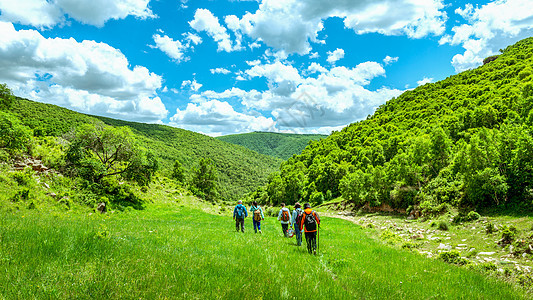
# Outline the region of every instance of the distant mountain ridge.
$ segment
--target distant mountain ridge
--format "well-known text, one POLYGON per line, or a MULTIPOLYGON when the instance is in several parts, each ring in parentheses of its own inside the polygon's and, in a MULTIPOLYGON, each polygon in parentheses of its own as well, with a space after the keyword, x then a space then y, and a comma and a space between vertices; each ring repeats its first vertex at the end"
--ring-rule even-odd
POLYGON ((284 133, 262 132, 253 132, 251 133, 238 134, 216 137, 220 140, 245 147, 259 153, 286 160, 296 154, 300 154, 310 141, 316 141, 327 137, 327 135, 311 134, 298 134, 284 133))

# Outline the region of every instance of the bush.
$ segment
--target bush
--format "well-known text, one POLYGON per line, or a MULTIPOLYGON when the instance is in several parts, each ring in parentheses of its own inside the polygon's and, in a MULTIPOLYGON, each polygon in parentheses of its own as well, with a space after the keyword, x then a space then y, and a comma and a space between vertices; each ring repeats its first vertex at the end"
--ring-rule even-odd
POLYGON ((466 259, 461 257, 459 251, 455 250, 450 250, 452 251, 441 252, 437 258, 441 259, 446 262, 451 264, 464 265, 470 264, 470 262, 466 259))
POLYGON ((477 220, 481 217, 478 212, 472 211, 471 211, 467 214, 461 213, 457 215, 453 218, 453 222, 456 223, 469 222, 477 220))
POLYGON ((491 234, 497 232, 498 230, 498 229, 493 223, 489 222, 485 227, 485 231, 487 234, 491 234))
POLYGON ((438 226, 437 228, 442 231, 448 231, 449 229, 448 221, 447 223, 445 220, 441 220, 438 222, 438 226))
POLYGON ((450 211, 450 204, 446 203, 437 204, 431 201, 428 200, 421 202, 420 207, 422 215, 427 216, 436 216, 444 214, 450 211))
POLYGON ((499 242, 500 245, 508 245, 512 243, 515 239, 517 234, 517 230, 515 226, 511 225, 509 226, 505 225, 502 227, 501 234, 501 239, 499 242))
POLYGON ((380 238, 387 243, 392 245, 397 244, 403 242, 403 240, 401 237, 394 233, 389 230, 385 230, 380 234, 380 238))

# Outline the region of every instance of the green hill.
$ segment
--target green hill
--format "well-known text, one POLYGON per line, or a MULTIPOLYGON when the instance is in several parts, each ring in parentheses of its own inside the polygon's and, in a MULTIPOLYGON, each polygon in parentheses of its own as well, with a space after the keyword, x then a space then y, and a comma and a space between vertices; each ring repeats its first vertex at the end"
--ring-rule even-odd
POLYGON ((504 205, 531 209, 533 194, 533 81, 533 38, 528 38, 506 48, 498 57, 486 60, 486 64, 475 69, 463 72, 438 82, 424 85, 407 92, 379 107, 375 113, 367 119, 353 124, 321 141, 311 143, 299 156, 290 159, 282 165, 279 173, 272 177, 267 188, 271 202, 309 200, 316 203, 340 196, 359 205, 368 203, 372 206, 387 204, 395 208, 405 209, 419 205, 427 214, 443 212, 452 205, 467 208, 490 208, 504 205))
POLYGON ((299 154, 308 144, 311 141, 319 140, 328 136, 327 135, 309 134, 293 134, 281 133, 259 132, 253 132, 251 133, 239 134, 217 137, 217 139, 234 144, 243 146, 260 153, 286 160, 295 154, 299 154))
POLYGON ((181 129, 163 125, 136 123, 86 115, 53 105, 40 103, 18 98, 13 104, 10 112, 17 116, 23 124, 33 129, 34 134, 45 136, 60 136, 83 124, 102 122, 112 126, 126 126, 131 128, 141 146, 151 151, 158 159, 164 172, 168 175, 175 160, 179 160, 187 171, 198 166, 200 158, 210 158, 216 165, 219 175, 220 186, 222 190, 222 196, 228 199, 234 199, 254 190, 258 187, 265 184, 268 175, 280 166, 281 160, 260 154, 240 146, 232 145, 204 135, 181 129))

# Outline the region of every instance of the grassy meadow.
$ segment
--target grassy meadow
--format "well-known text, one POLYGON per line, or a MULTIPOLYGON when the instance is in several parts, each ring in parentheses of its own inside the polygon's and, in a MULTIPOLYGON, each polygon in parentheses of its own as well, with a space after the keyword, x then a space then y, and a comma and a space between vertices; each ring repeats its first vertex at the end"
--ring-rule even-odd
POLYGON ((246 221, 245 234, 235 232, 234 223, 229 214, 209 214, 209 210, 215 212, 215 206, 203 204, 191 209, 191 197, 178 197, 178 201, 150 203, 144 210, 97 214, 78 211, 12 210, 0 211, 0 298, 11 299, 136 298, 146 299, 163 298, 204 299, 285 299, 290 298, 337 299, 527 299, 525 292, 509 284, 473 271, 430 259, 406 250, 398 250, 370 237, 361 227, 345 220, 323 217, 318 256, 307 255, 305 247, 295 247, 295 239, 282 239, 281 228, 275 218, 269 217, 263 222, 263 235, 254 234, 250 217, 246 221))

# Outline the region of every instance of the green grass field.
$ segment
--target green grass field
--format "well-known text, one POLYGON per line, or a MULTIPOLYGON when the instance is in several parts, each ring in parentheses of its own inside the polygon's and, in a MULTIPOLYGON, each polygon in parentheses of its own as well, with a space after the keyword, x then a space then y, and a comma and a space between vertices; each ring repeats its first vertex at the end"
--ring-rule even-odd
POLYGON ((525 292, 505 282, 485 276, 474 271, 426 258, 411 252, 395 249, 369 237, 360 227, 344 220, 323 217, 318 257, 308 255, 304 247, 295 247, 295 239, 282 238, 281 229, 275 218, 267 218, 263 223, 263 235, 254 234, 249 217, 246 222, 247 230, 244 234, 235 232, 233 220, 228 216, 209 214, 201 210, 174 203, 151 203, 145 210, 103 214, 51 212, 25 210, 0 213, 0 298, 11 299, 135 298, 234 299, 285 299, 290 298, 337 299, 527 299, 525 292))

